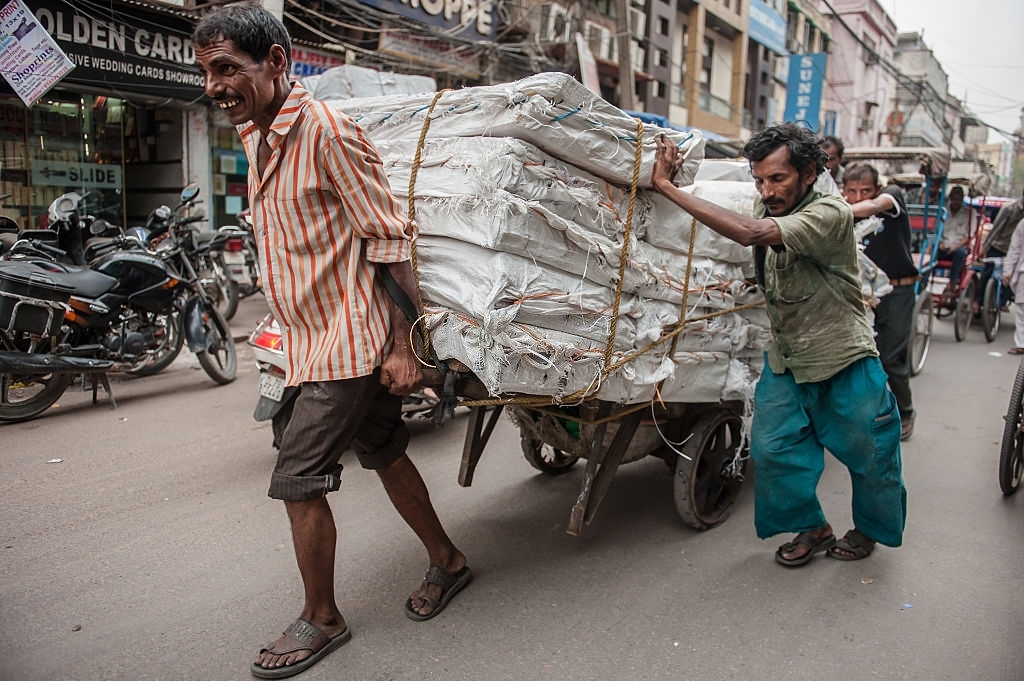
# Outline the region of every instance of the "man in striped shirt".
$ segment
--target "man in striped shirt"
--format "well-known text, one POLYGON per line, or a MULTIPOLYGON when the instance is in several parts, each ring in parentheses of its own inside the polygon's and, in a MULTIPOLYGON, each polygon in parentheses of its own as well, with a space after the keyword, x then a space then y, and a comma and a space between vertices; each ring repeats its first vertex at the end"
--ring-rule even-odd
POLYGON ((290 38, 279 20, 258 5, 236 5, 215 9, 200 20, 193 33, 197 64, 204 75, 206 92, 239 130, 249 162, 249 196, 269 303, 282 326, 289 385, 301 386, 290 421, 284 432, 268 495, 285 501, 305 592, 303 612, 281 637, 261 650, 250 670, 256 677, 279 678, 299 673, 350 639, 351 634, 333 595, 336 528, 326 494, 340 488, 341 453, 352 445, 363 467, 376 470, 393 504, 426 547, 431 565, 419 589, 406 601, 405 612, 414 621, 436 616, 471 577, 464 555, 453 545, 437 517, 424 482, 405 452, 409 437, 401 416, 402 397, 417 389, 422 376, 410 341, 410 324, 377 280, 385 269, 413 300, 416 286, 409 260, 413 229, 391 194, 377 151, 352 120, 313 99, 303 88, 288 81, 290 38))

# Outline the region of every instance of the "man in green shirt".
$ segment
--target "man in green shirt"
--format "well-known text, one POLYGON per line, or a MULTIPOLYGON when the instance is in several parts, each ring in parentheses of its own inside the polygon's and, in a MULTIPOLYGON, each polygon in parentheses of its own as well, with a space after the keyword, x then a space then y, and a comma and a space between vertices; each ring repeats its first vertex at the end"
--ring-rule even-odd
POLYGON ((778 548, 775 560, 787 566, 803 565, 821 550, 842 561, 868 557, 877 542, 894 547, 901 545, 906 513, 906 493, 901 474, 899 415, 876 349, 860 289, 852 211, 842 198, 813 191, 815 180, 828 159, 812 132, 793 124, 778 124, 755 135, 744 148, 759 194, 753 217, 736 213, 680 190, 671 181, 683 162, 675 147, 661 137, 651 185, 713 231, 744 245, 753 245, 757 281, 765 296, 773 337, 755 394, 750 453, 755 465, 755 525, 758 536, 763 538, 794 531, 798 536, 778 548), (827 449, 849 469, 853 488, 852 511, 854 528, 837 541, 815 494, 827 449))

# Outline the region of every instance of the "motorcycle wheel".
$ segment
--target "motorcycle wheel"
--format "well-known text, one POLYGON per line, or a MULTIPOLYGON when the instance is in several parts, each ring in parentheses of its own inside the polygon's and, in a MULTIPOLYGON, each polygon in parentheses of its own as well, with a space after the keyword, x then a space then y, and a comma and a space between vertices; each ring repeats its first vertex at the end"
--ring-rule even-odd
POLYGON ((219 273, 222 292, 222 301, 218 304, 217 309, 221 313, 225 320, 231 320, 237 311, 240 296, 239 293, 238 284, 220 268, 219 273))
POLYGON ((204 258, 202 267, 199 273, 205 291, 210 301, 222 315, 225 320, 230 320, 237 311, 239 297, 237 284, 228 274, 222 264, 215 259, 204 258))
POLYGON ((43 375, 2 373, 0 377, 0 422, 14 423, 27 420, 39 415, 54 404, 71 384, 75 377, 71 374, 47 374, 43 375))
POLYGON ((203 323, 206 340, 206 349, 196 353, 198 361, 210 378, 222 385, 232 382, 236 378, 237 364, 237 357, 236 350, 229 326, 221 313, 215 309, 211 309, 204 316, 203 323))
POLYGON ((150 348, 149 352, 153 353, 154 360, 139 368, 127 371, 129 375, 141 377, 154 375, 166 368, 175 360, 182 350, 184 343, 183 323, 181 313, 177 311, 169 314, 154 315, 152 322, 154 327, 164 332, 156 334, 155 347, 150 348))

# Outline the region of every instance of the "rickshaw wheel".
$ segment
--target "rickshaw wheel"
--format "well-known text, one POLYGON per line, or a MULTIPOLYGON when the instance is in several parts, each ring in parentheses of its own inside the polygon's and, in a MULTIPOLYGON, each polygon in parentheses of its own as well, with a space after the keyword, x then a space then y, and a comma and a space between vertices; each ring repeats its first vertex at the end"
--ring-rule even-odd
POLYGON ((908 361, 911 375, 915 376, 921 372, 924 366, 930 347, 934 317, 934 300, 930 291, 924 290, 917 297, 915 302, 913 322, 908 350, 908 361))
POLYGON ((994 342, 1000 328, 1000 310, 998 300, 998 283, 994 276, 986 282, 981 313, 982 313, 982 324, 985 337, 988 342, 994 342))
POLYGON ((1019 366, 1013 387, 1007 413, 1004 417, 1005 423, 1000 452, 999 469, 999 483, 1003 494, 1008 496, 1016 492, 1024 474, 1024 360, 1019 366))
POLYGON ((972 303, 975 297, 976 281, 973 278, 961 291, 957 299, 954 315, 954 327, 955 337, 957 341, 962 341, 966 338, 970 325, 972 314, 972 303))
POLYGON ((717 407, 703 414, 694 425, 692 434, 676 457, 674 480, 674 494, 677 511, 686 524, 698 530, 709 529, 721 523, 729 516, 742 486, 747 459, 743 457, 736 471, 732 467, 738 447, 742 446, 741 419, 737 414, 717 407))
POLYGON ((521 445, 524 456, 533 468, 546 474, 553 475, 558 475, 566 472, 579 460, 578 456, 566 454, 562 451, 540 441, 524 436, 521 440, 521 445))

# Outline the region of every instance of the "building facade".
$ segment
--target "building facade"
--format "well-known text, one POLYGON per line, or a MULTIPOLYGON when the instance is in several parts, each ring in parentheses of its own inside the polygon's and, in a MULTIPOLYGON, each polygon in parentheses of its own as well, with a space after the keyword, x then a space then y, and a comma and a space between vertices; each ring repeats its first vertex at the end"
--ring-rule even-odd
POLYGON ((896 25, 876 0, 832 0, 829 4, 835 12, 828 14, 832 37, 823 102, 826 120, 825 131, 841 138, 847 147, 898 146, 902 132, 902 114, 896 99, 896 72, 893 64, 898 35, 896 25))
MULTIPOLYGON (((837 134, 848 146, 945 145, 958 157, 979 147, 970 132, 970 117, 949 93, 946 75, 919 35, 901 33, 876 0, 466 0, 461 3, 438 0, 311 0, 302 3, 263 0, 283 20, 293 38, 293 77, 309 76, 345 63, 395 73, 430 76, 440 88, 507 82, 546 70, 572 73, 607 100, 627 110, 652 114, 675 125, 701 128, 733 155, 748 136, 779 120, 800 120, 823 134, 837 134)), ((27 227, 43 223, 48 203, 65 191, 89 192, 93 207, 112 221, 137 225, 158 204, 174 205, 184 183, 198 181, 213 226, 230 223, 245 206, 247 164, 235 131, 204 97, 189 38, 194 21, 213 0, 130 1, 126 0, 25 0, 30 10, 76 66, 42 101, 26 107, 9 88, 0 93, 0 193, 10 194, 3 211, 27 227)))

